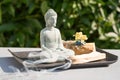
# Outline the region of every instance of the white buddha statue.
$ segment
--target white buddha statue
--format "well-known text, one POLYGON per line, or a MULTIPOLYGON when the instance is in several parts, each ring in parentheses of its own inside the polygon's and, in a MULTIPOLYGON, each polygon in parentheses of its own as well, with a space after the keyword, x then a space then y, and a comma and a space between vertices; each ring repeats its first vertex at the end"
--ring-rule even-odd
POLYGON ((39 56, 40 58, 40 59, 33 62, 31 62, 35 64, 42 63, 48 63, 60 61, 64 61, 66 59, 70 59, 73 55, 74 57, 74 51, 69 49, 64 48, 63 43, 61 38, 61 34, 59 30, 60 29, 55 28, 57 20, 57 14, 53 9, 49 9, 46 13, 44 17, 45 18, 46 26, 45 28, 41 30, 40 35, 41 49, 43 50, 39 53, 37 53, 35 54, 31 52, 29 55, 29 57, 35 56, 39 56))

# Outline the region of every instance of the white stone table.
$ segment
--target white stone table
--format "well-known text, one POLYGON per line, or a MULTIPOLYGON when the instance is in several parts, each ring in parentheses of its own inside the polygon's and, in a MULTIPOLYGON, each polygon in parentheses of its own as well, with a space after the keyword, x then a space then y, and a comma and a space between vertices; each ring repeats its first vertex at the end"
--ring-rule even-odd
POLYGON ((13 51, 27 51, 27 50, 29 51, 34 50, 32 51, 39 50, 39 48, 18 48, 4 47, 0 47, 0 80, 120 80, 120 58, 119 60, 120 54, 120 50, 110 49, 103 49, 108 52, 109 52, 118 56, 118 61, 112 64, 111 64, 107 67, 101 67, 91 68, 87 68, 71 69, 62 71, 54 72, 39 72, 37 73, 31 72, 31 74, 30 74, 26 72, 17 72, 17 73, 10 68, 12 66, 13 66, 18 69, 22 69, 24 67, 21 64, 16 61, 7 49, 11 49, 13 51))

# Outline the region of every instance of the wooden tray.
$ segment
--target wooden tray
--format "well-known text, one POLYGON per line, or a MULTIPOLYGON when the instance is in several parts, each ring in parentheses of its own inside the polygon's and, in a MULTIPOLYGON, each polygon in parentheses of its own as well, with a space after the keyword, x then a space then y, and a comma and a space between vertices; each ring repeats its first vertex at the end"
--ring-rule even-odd
MULTIPOLYGON (((97 67, 107 66, 111 64, 116 62, 118 60, 118 56, 112 54, 97 48, 96 51, 103 53, 107 54, 106 55, 106 59, 101 60, 97 61, 90 62, 86 63, 76 64, 72 64, 70 68, 84 68, 97 67)), ((34 66, 36 67, 43 68, 41 69, 46 68, 50 68, 62 65, 66 63, 67 62, 54 62, 56 63, 45 64, 41 64, 34 66)), ((26 51, 22 52, 24 51, 20 52, 13 52, 10 50, 8 50, 14 57, 16 60, 22 64, 23 61, 27 59, 28 58, 22 58, 16 55, 16 53, 22 53, 27 54, 32 51, 26 51)))

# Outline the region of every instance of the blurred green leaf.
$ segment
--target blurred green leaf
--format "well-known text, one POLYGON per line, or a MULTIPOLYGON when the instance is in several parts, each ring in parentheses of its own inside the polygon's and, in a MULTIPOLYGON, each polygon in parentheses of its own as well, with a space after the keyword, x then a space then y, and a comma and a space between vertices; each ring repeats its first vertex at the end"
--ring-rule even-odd
POLYGON ((3 46, 4 45, 6 41, 5 42, 5 38, 3 34, 0 34, 0 46, 3 46))
POLYGON ((8 23, 0 25, 0 32, 11 31, 12 31, 16 29, 17 25, 13 23, 8 23))
POLYGON ((34 11, 35 7, 35 4, 31 4, 29 7, 28 13, 30 14, 34 11))
POLYGON ((11 35, 8 41, 7 46, 12 46, 10 45, 15 46, 16 43, 17 45, 16 40, 16 35, 13 35, 12 37, 11 35))
POLYGON ((65 11, 67 7, 67 3, 65 1, 63 4, 62 2, 61 12, 64 12, 65 11))
POLYGON ((43 1, 41 4, 40 8, 42 12, 43 16, 48 9, 49 9, 48 4, 48 2, 47 1, 43 1))
POLYGON ((27 21, 30 26, 35 27, 39 29, 43 28, 42 27, 41 23, 36 19, 28 19, 28 21, 27 21))
POLYGON ((73 35, 74 35, 76 31, 75 30, 67 29, 69 30, 64 30, 64 33, 65 37, 69 37, 69 38, 65 40, 73 40, 74 39, 73 35))
POLYGON ((4 3, 4 4, 12 2, 12 0, 3 0, 2 3, 4 3))
POLYGON ((2 22, 2 13, 1 2, 0 5, 0 25, 2 22))
POLYGON ((21 33, 18 33, 16 37, 18 39, 16 39, 20 46, 21 47, 23 47, 25 44, 24 45, 25 41, 25 34, 21 33))
POLYGON ((9 5, 9 11, 8 11, 14 18, 15 14, 15 10, 13 6, 14 5, 9 5))

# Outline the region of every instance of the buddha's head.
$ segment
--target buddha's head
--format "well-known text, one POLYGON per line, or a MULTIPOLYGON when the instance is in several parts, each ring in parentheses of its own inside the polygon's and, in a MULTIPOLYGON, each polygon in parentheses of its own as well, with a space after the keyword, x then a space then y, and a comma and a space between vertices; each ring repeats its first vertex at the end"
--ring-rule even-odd
POLYGON ((57 18, 57 14, 53 9, 49 9, 45 14, 44 16, 46 24, 46 27, 55 27, 56 26, 57 18))

